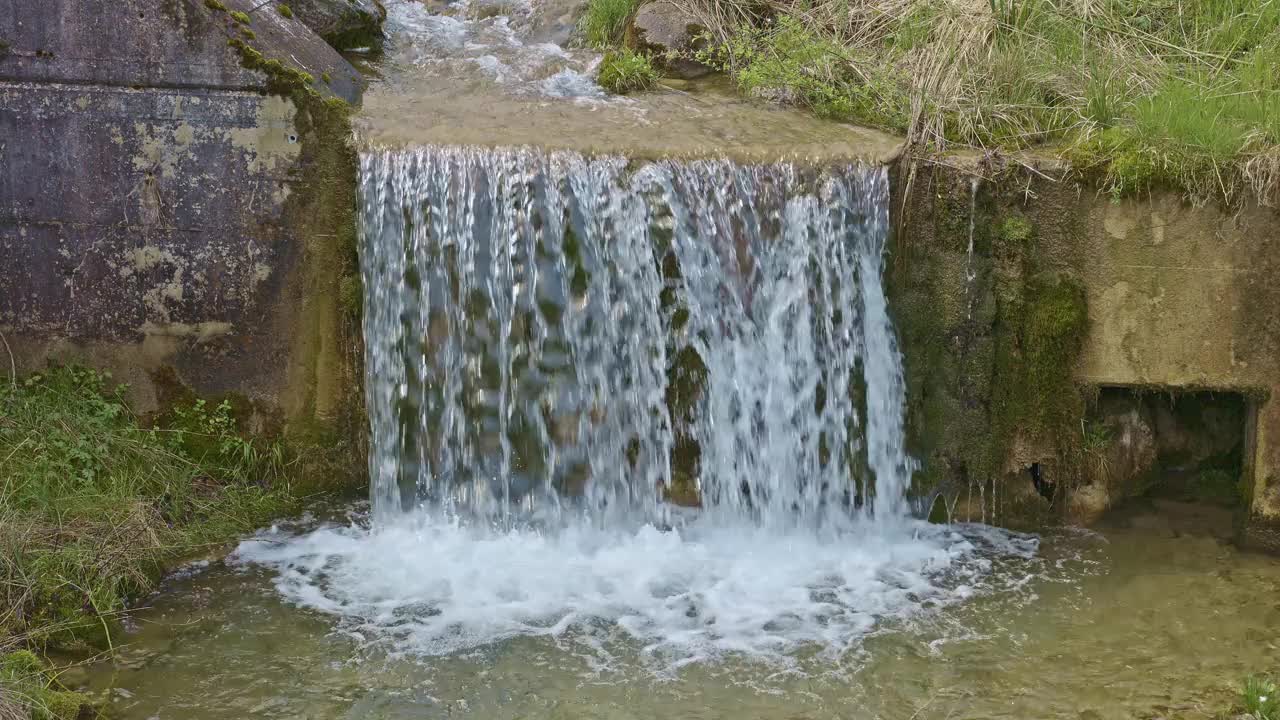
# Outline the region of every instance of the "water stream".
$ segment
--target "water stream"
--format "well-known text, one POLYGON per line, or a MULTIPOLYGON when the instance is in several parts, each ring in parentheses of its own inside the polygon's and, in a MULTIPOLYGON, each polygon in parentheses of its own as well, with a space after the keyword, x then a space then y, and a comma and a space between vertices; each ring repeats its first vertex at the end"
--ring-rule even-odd
MULTIPOLYGON (((590 80, 594 54, 562 49, 567 7, 472 0, 442 8, 391 2, 392 41, 365 109, 359 191, 368 411, 371 437, 369 502, 325 507, 247 538, 231 556, 182 572, 134 616, 117 658, 64 681, 106 692, 115 717, 127 719, 337 718, 1063 718, 1214 717, 1248 669, 1280 665, 1280 645, 1259 629, 1280 622, 1280 566, 1233 551, 1212 535, 1141 518, 1100 532, 1053 530, 1040 537, 975 525, 930 525, 912 514, 915 461, 906 451, 905 382, 883 279, 889 204, 885 170, 856 164, 633 159, 715 147, 832 147, 830 126, 699 99, 686 91, 634 101, 606 97, 590 80), (545 141, 586 151, 615 138, 628 157, 492 145, 545 141)), ((967 280, 974 281, 972 212, 967 280)))
POLYGON ((367 153, 361 164, 368 406, 371 422, 371 521, 247 542, 235 557, 276 571, 278 590, 293 602, 325 613, 375 651, 434 657, 522 637, 550 637, 588 652, 602 667, 640 647, 655 674, 727 659, 796 668, 807 653, 838 660, 883 622, 907 619, 985 592, 993 559, 1032 556, 1037 540, 989 529, 932 527, 909 517, 907 494, 914 462, 905 454, 903 371, 880 278, 887 225, 885 170, 846 166, 804 171, 790 165, 739 166, 724 161, 660 162, 631 167, 622 159, 521 150, 429 147, 367 153), (679 471, 696 487, 700 510, 681 509, 666 501, 679 471))

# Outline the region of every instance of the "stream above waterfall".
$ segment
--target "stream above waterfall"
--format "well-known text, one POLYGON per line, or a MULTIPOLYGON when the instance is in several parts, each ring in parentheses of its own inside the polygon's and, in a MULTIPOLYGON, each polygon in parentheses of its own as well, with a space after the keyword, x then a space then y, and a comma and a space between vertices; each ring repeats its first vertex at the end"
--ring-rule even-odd
POLYGON ((572 13, 572 1, 476 0, 432 4, 413 0, 389 0, 385 54, 363 63, 371 82, 354 123, 363 145, 398 148, 440 143, 484 146, 525 145, 590 153, 620 153, 638 159, 675 155, 719 156, 760 161, 784 157, 860 159, 869 162, 885 162, 900 151, 901 139, 882 132, 824 120, 796 108, 783 108, 743 98, 722 77, 667 85, 634 97, 610 96, 593 82, 599 52, 567 47, 570 29, 562 16, 572 13))

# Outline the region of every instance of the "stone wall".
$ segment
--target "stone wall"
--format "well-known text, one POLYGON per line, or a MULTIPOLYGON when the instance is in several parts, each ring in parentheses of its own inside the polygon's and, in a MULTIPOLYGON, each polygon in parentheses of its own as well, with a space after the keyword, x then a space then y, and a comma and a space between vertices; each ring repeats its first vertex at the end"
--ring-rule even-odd
POLYGON ((327 432, 359 412, 359 331, 339 303, 341 278, 354 273, 354 162, 347 125, 318 117, 340 106, 324 98, 357 101, 360 81, 354 69, 299 21, 282 16, 272 3, 229 0, 0 0, 0 268, 0 329, 18 372, 36 369, 50 361, 83 362, 109 370, 130 385, 133 403, 142 413, 159 410, 178 393, 234 394, 250 402, 258 431, 284 429, 298 436, 327 432), (244 51, 228 44, 232 37, 288 68, 309 73, 314 86, 290 92, 275 75, 246 67, 244 51))
POLYGON ((923 483, 947 488, 952 504, 967 516, 1025 526, 1071 507, 1071 490, 1080 490, 1080 437, 1085 408, 1095 387, 1118 386, 1149 390, 1221 390, 1244 394, 1251 408, 1243 468, 1250 502, 1241 537, 1248 545, 1280 549, 1274 529, 1280 525, 1280 215, 1266 207, 1192 208, 1172 192, 1115 201, 1052 166, 1028 167, 969 157, 951 165, 905 164, 896 171, 898 230, 890 278, 905 348, 916 450, 929 464, 923 483), (1058 346, 1042 356, 1062 360, 1056 373, 1073 381, 1075 392, 1058 392, 1024 367, 1039 349, 1026 330, 1041 290, 1033 279, 1046 277, 1082 287, 1087 316, 1079 344, 1058 346), (1026 468, 1036 462, 1062 490, 1054 507, 1035 490, 1026 468), (1044 395, 1049 407, 1027 408, 1026 397, 1044 395))

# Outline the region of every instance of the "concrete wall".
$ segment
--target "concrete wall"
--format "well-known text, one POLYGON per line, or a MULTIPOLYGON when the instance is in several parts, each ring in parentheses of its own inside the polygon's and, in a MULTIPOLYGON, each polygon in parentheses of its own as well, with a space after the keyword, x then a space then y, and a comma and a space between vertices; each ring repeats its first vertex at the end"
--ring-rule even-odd
POLYGON ((315 219, 319 204, 350 214, 354 185, 316 188, 321 165, 348 143, 345 134, 321 127, 293 100, 268 93, 269 78, 245 67, 228 38, 245 38, 264 55, 313 74, 319 94, 357 101, 360 81, 354 69, 298 21, 283 18, 272 3, 225 0, 226 11, 208 7, 202 0, 0 0, 0 250, 0 329, 20 371, 38 368, 50 360, 91 362, 130 383, 136 406, 143 412, 158 409, 176 386, 202 394, 243 394, 269 419, 304 425, 333 420, 345 390, 316 376, 350 363, 341 346, 337 285, 344 270, 335 238, 340 229, 298 220, 300 211, 315 219), (246 27, 230 16, 236 9, 251 15, 246 27))
POLYGON ((1245 472, 1252 484, 1252 501, 1241 538, 1247 545, 1280 549, 1280 390, 1280 212, 1257 206, 1235 209, 1191 207, 1171 192, 1117 202, 1049 165, 1033 170, 972 157, 950 165, 904 165, 895 171, 899 225, 890 275, 890 289, 905 347, 913 426, 919 427, 916 450, 930 467, 928 482, 984 498, 971 517, 1025 525, 1044 506, 1022 468, 1033 461, 1056 465, 1061 481, 1078 470, 1062 458, 1060 437, 1028 438, 1024 427, 1001 427, 1001 389, 1018 377, 1002 376, 1001 356, 1024 354, 1009 312, 1028 303, 1026 278, 1057 274, 1083 285, 1089 323, 1078 356, 1061 370, 1083 387, 1113 385, 1158 389, 1215 389, 1243 393, 1256 413, 1246 437, 1245 472), (981 177, 975 196, 971 182, 981 177), (970 217, 974 220, 970 252, 970 217))
POLYGON ((1248 543, 1280 550, 1275 528, 1280 521, 1280 255, 1280 212, 1255 206, 1231 212, 1218 208, 1191 208, 1170 194, 1148 199, 1091 203, 1085 226, 1086 253, 1080 269, 1088 291, 1092 323, 1077 375, 1084 383, 1240 391, 1253 400, 1257 422, 1244 464, 1253 477, 1252 519, 1247 532, 1248 543))

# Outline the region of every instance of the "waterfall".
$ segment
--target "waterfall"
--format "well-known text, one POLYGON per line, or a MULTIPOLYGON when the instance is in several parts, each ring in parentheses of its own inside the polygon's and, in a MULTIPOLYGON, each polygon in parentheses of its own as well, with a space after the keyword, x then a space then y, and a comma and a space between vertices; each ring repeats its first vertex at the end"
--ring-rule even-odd
POLYGON ((283 597, 336 618, 343 636, 399 655, 442 656, 523 638, 582 655, 597 670, 641 666, 669 675, 691 664, 732 658, 826 673, 882 622, 902 621, 970 597, 982 587, 994 555, 1031 556, 1035 541, 989 529, 930 525, 907 517, 905 498, 914 465, 904 450, 904 377, 881 279, 887 223, 885 171, 851 166, 816 170, 785 165, 738 166, 725 161, 664 161, 634 166, 623 159, 532 151, 427 147, 365 153, 360 171, 372 517, 297 533, 276 529, 241 545, 235 559, 273 568, 283 597), (668 496, 694 485, 701 510, 679 510, 668 496))
POLYGON ((838 523, 867 513, 887 519, 903 514, 912 465, 904 450, 902 370, 880 277, 888 221, 885 171, 847 166, 817 173, 784 164, 740 167, 725 161, 655 162, 631 171, 622 158, 589 158, 567 153, 434 147, 368 153, 362 158, 362 222, 373 504, 383 519, 420 504, 503 521, 580 514, 595 519, 630 517, 661 521, 666 512, 662 494, 674 481, 673 454, 681 437, 693 443, 697 459, 690 470, 708 514, 728 520, 747 517, 769 525, 838 523))

